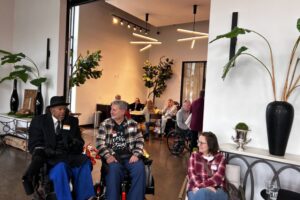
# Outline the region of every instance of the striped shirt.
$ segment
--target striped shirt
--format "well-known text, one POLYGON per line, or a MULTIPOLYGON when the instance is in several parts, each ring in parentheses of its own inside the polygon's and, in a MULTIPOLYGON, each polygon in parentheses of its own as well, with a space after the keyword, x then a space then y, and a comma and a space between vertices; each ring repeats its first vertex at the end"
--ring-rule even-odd
POLYGON ((216 187, 214 188, 220 187, 225 188, 225 159, 222 153, 220 152, 219 152, 215 155, 214 156, 213 160, 209 161, 203 158, 203 154, 199 152, 193 152, 189 160, 188 167, 188 177, 189 179, 188 188, 189 192, 195 188, 216 187), (205 162, 207 164, 207 168, 211 171, 211 175, 210 177, 205 166, 205 162))
MULTIPOLYGON (((109 118, 104 121, 101 124, 99 128, 98 136, 96 138, 96 147, 99 151, 100 156, 106 159, 110 156, 115 154, 114 150, 112 149, 113 145, 113 138, 116 133, 115 132, 115 128, 113 127, 117 126, 117 124, 113 119, 109 118)), ((122 124, 125 130, 125 139, 126 145, 131 153, 136 156, 139 157, 143 154, 144 140, 142 133, 138 128, 137 124, 134 120, 125 118, 122 124)))

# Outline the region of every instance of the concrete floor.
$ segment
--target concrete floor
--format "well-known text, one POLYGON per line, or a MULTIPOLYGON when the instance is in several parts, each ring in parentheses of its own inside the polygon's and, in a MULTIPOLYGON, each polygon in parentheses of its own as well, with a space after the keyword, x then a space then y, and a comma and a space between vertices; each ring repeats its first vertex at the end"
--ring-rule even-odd
MULTIPOLYGON (((153 160, 152 171, 155 181, 155 195, 146 195, 147 200, 176 200, 186 173, 186 166, 189 154, 187 153, 179 157, 174 156, 170 154, 167 148, 165 139, 161 140, 151 139, 145 143, 145 147, 153 160)), ((8 146, 4 148, 2 146, 0 149, 0 200, 29 200, 33 198, 30 196, 26 196, 21 183, 21 177, 26 168, 29 163, 31 158, 30 154, 8 146)), ((95 136, 97 133, 97 129, 85 129, 83 132, 83 137, 86 143, 94 145, 95 141, 95 136)), ((94 183, 100 179, 100 163, 98 160, 93 169, 93 175, 94 183)))

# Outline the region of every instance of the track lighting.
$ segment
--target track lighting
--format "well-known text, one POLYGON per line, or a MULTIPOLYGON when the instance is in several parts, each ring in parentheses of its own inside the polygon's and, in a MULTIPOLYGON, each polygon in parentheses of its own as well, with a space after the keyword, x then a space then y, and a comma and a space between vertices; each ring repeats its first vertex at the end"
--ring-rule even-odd
POLYGON ((128 20, 124 18, 113 14, 112 16, 112 20, 113 24, 120 24, 121 26, 128 25, 126 26, 129 30, 130 29, 133 27, 134 32, 135 31, 139 30, 142 34, 142 32, 147 33, 150 31, 147 27, 146 25, 146 28, 135 23, 128 20))
POLYGON ((195 20, 197 9, 197 5, 193 5, 194 22, 193 23, 193 30, 179 29, 177 29, 178 32, 190 34, 193 36, 189 37, 176 40, 179 42, 190 41, 192 41, 191 45, 191 49, 193 49, 196 41, 197 40, 201 39, 208 38, 208 34, 207 33, 199 32, 195 31, 195 20))
MULTIPOLYGON (((133 37, 134 36, 138 38, 146 40, 144 41, 131 41, 130 44, 137 45, 147 45, 145 46, 144 47, 140 49, 140 53, 141 52, 148 49, 152 47, 152 45, 158 45, 163 44, 156 39, 151 37, 150 37, 135 33, 133 33, 133 37)), ((145 34, 147 35, 149 31, 147 28, 148 21, 149 17, 149 15, 147 12, 145 17, 146 25, 146 30, 145 34)))

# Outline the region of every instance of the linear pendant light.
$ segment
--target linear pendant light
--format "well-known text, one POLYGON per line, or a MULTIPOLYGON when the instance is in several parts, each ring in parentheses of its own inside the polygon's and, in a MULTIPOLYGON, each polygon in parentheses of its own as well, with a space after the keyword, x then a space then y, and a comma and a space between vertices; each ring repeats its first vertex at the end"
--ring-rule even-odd
POLYGON ((194 17, 193 26, 193 30, 179 29, 176 30, 179 32, 189 34, 193 35, 193 36, 185 38, 180 39, 176 40, 179 42, 192 41, 191 45, 191 49, 193 49, 196 41, 197 40, 201 39, 208 38, 208 34, 207 33, 199 32, 195 31, 195 19, 197 11, 197 5, 193 5, 193 11, 194 17))
MULTIPOLYGON (((138 38, 146 40, 144 41, 130 41, 130 44, 137 45, 147 45, 145 46, 144 47, 140 49, 140 53, 141 52, 148 49, 152 47, 152 45, 159 45, 162 43, 157 40, 157 39, 150 37, 135 33, 133 33, 133 37, 134 36, 138 38)), ((146 20, 146 30, 147 28, 147 27, 149 15, 150 14, 146 13, 145 22, 146 20)))

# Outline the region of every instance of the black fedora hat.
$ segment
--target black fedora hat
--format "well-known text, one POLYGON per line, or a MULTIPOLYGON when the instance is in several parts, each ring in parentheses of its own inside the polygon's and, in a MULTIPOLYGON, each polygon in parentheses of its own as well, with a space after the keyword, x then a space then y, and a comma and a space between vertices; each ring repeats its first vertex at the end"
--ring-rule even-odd
POLYGON ((57 106, 61 106, 64 105, 66 106, 70 104, 66 102, 65 97, 61 96, 53 96, 50 101, 50 105, 47 107, 49 108, 57 106))

